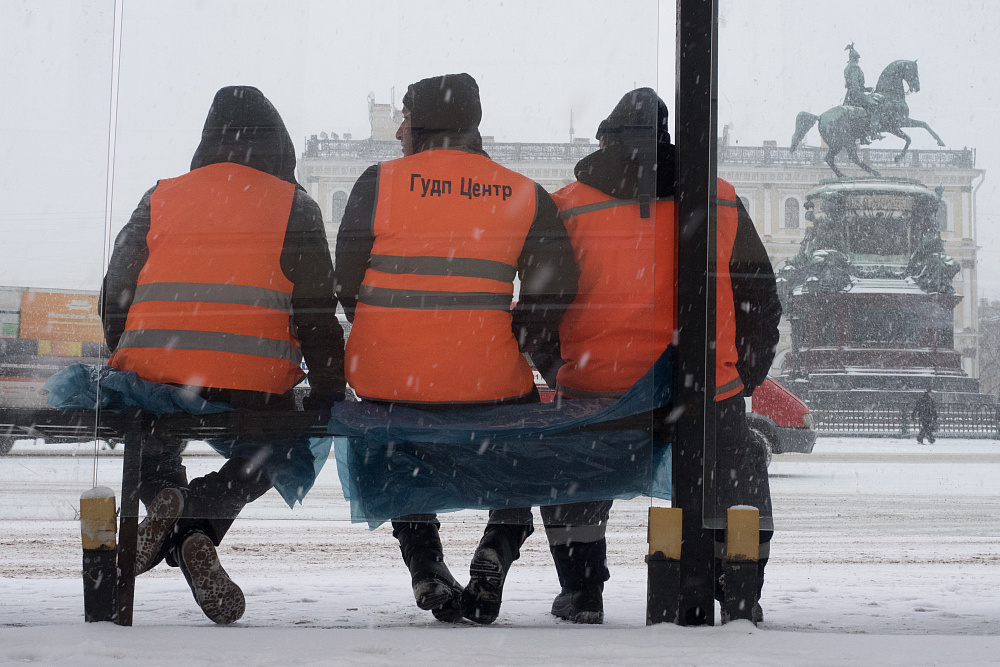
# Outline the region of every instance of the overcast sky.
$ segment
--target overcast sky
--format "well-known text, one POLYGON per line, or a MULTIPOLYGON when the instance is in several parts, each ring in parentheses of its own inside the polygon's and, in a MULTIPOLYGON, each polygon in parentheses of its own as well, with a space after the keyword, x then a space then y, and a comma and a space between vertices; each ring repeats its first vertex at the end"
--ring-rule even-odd
MULTIPOLYGON (((346 2, 124 0, 122 6, 120 68, 116 97, 112 94, 116 10, 113 0, 0 1, 0 51, 4 100, 0 111, 0 228, 0 284, 98 289, 107 242, 105 225, 112 100, 117 104, 110 236, 118 231, 141 196, 157 180, 186 172, 214 91, 227 84, 258 86, 278 108, 301 152, 305 136, 323 131, 368 136, 367 96, 398 103, 409 82, 441 73, 467 71, 479 80, 485 112, 481 130, 501 141, 567 141, 572 110, 576 136, 590 136, 623 93, 635 86, 652 85, 674 109, 674 2, 649 0, 346 2)), ((798 111, 821 112, 842 100, 846 44, 854 41, 870 86, 893 59, 919 59, 921 90, 908 98, 912 117, 927 121, 952 149, 977 148, 977 166, 988 173, 977 194, 982 294, 1000 299, 1000 171, 996 66, 1000 46, 992 29, 1000 24, 1000 3, 989 0, 846 0, 824 3, 793 0, 721 0, 719 122, 733 124, 732 141, 751 146, 770 138, 787 147, 798 111)), ((933 140, 922 130, 912 129, 913 148, 935 148, 933 140)), ((902 147, 900 139, 880 141, 879 148, 902 147)), ((819 144, 815 129, 806 141, 819 144)))

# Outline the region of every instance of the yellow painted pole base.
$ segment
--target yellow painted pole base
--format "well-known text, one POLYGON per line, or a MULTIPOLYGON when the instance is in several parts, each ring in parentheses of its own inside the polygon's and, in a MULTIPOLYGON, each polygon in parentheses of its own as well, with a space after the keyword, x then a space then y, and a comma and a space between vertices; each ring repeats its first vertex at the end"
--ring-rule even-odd
POLYGON ((81 532, 83 551, 83 576, 85 621, 90 622, 115 621, 115 593, 117 581, 117 542, 116 499, 112 489, 105 487, 96 487, 83 493, 80 502, 81 532))
POLYGON ((759 550, 759 509, 751 507, 735 507, 727 510, 726 550, 726 559, 730 561, 757 561, 759 550))
POLYGON ((651 555, 661 552, 666 559, 679 560, 681 555, 682 531, 682 508, 649 507, 648 535, 649 553, 651 555))

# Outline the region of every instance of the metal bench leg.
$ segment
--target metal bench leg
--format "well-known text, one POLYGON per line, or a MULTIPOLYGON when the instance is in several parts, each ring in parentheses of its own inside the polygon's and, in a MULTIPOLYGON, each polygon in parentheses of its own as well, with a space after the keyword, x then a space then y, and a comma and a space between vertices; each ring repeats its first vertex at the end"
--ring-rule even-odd
POLYGON ((132 626, 135 582, 140 474, 143 444, 146 430, 143 422, 137 419, 134 428, 130 428, 125 434, 120 523, 120 537, 118 545, 117 611, 115 622, 119 625, 132 626))

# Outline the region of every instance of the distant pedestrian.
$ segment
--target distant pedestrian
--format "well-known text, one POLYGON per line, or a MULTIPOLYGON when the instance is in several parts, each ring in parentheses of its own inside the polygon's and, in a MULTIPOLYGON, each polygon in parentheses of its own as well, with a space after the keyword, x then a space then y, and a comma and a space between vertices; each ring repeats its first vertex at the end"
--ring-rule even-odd
POLYGON ((918 398, 912 413, 913 418, 919 419, 921 426, 920 430, 917 436, 917 443, 923 444, 925 437, 930 445, 936 441, 933 434, 936 428, 938 415, 935 403, 932 396, 932 391, 929 389, 918 398))

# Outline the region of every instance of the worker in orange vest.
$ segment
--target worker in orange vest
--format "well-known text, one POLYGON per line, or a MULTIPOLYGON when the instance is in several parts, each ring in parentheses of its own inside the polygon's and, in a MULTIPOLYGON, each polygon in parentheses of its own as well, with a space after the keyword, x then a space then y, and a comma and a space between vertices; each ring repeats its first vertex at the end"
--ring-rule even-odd
MULTIPOLYGON (((560 360, 556 343, 559 320, 575 296, 578 273, 568 236, 550 196, 537 184, 489 159, 478 128, 482 115, 478 85, 469 74, 436 76, 410 85, 403 99, 403 121, 397 133, 404 157, 374 165, 364 172, 352 190, 337 239, 336 264, 339 298, 352 325, 345 359, 348 382, 361 399, 437 412, 464 407, 538 402, 532 371, 521 352, 531 347, 533 364, 553 382, 560 360), (511 310, 515 278, 521 279, 518 304, 511 310)), ((486 531, 470 567, 471 579, 464 591, 446 566, 434 514, 400 516, 391 522, 411 578, 416 605, 444 621, 457 621, 464 615, 480 623, 490 623, 498 614, 504 576, 532 529, 530 509, 492 511, 486 531)))
MULTIPOLYGON (((344 398, 343 331, 336 318, 332 263, 320 209, 295 180, 295 148, 278 112, 260 91, 250 86, 229 86, 216 93, 188 174, 160 181, 146 193, 117 238, 102 290, 101 309, 111 366, 136 373, 145 380, 185 387, 208 401, 225 403, 238 410, 294 410, 293 387, 305 377, 300 362, 305 357, 311 389, 305 407, 321 410, 344 398)), ((148 432, 142 451, 140 497, 148 513, 139 527, 136 573, 147 571, 163 559, 182 570, 203 613, 221 625, 239 620, 246 608, 243 593, 220 565, 216 548, 242 508, 272 488, 262 469, 263 450, 232 457, 216 472, 188 481, 181 457, 184 440, 148 432)), ((279 455, 293 456, 296 445, 279 455)))
MULTIPOLYGON (((557 391, 564 398, 618 397, 642 377, 672 341, 677 324, 676 291, 676 231, 674 146, 670 142, 667 107, 652 88, 640 88, 625 95, 598 129, 599 150, 580 161, 574 170, 578 180, 552 195, 567 226, 581 272, 577 298, 560 325, 561 354, 566 363, 558 370, 557 391)), ((746 437, 744 400, 766 377, 778 339, 777 326, 781 311, 770 261, 749 217, 731 185, 720 179, 717 186, 716 369, 717 440, 720 506, 752 504, 761 510, 762 545, 759 575, 761 586, 772 524, 766 460, 746 437)), ((551 614, 577 622, 603 622, 603 585, 610 575, 606 565, 606 530, 611 500, 543 508, 546 531, 562 589, 553 604, 551 614)))

